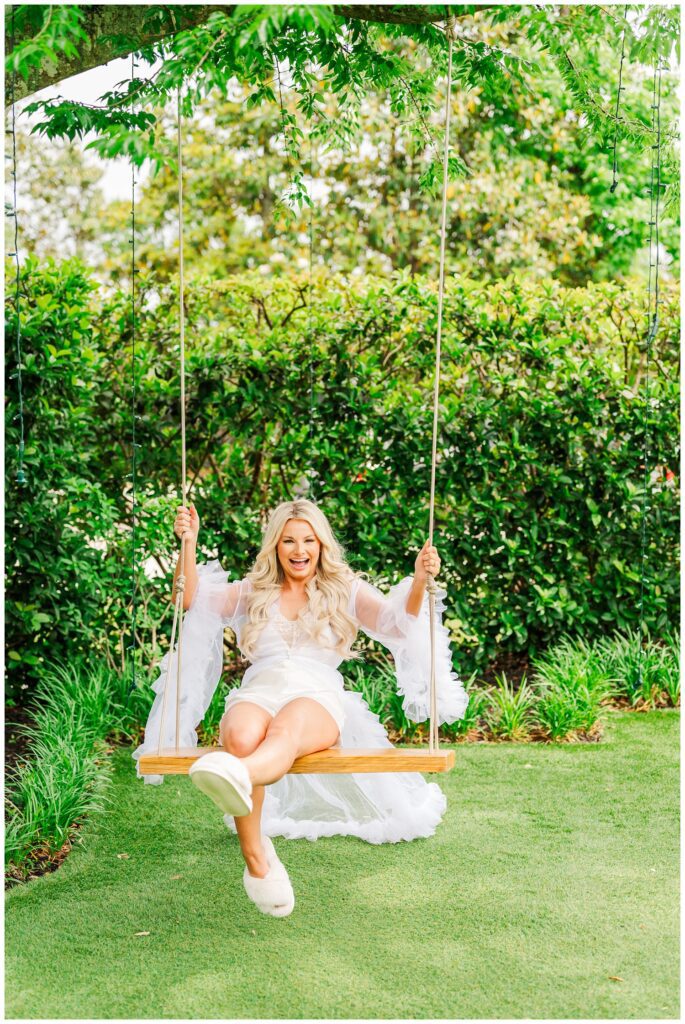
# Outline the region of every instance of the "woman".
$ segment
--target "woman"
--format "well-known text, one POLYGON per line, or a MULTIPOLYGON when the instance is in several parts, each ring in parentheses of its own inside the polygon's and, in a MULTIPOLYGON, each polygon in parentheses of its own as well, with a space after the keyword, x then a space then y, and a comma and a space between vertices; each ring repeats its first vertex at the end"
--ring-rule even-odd
MULTIPOLYGON (((390 746, 384 728, 357 692, 345 690, 337 665, 355 655, 350 649, 359 629, 388 647, 394 657, 398 684, 407 716, 418 722, 428 718, 430 653, 426 581, 441 568, 437 550, 426 542, 416 559, 414 576, 403 579, 386 596, 351 570, 322 510, 308 500, 281 503, 270 516, 255 564, 246 577, 229 583, 217 561, 197 566, 195 556, 200 523, 195 508, 179 508, 173 530, 185 540, 184 619, 180 746, 196 746, 195 726, 201 721, 221 675, 223 629, 234 629, 242 655, 251 662, 239 687, 229 692, 220 728, 221 750, 202 756, 191 768, 190 778, 223 812, 227 826, 237 832, 245 863, 243 881, 249 897, 266 913, 285 917, 294 907, 293 888, 268 836, 315 838, 332 834, 354 835, 377 844, 433 834, 446 805, 440 788, 414 773, 399 775, 286 775, 295 758, 333 746, 374 748, 390 746)), ((445 591, 436 593, 436 674, 439 723, 462 718, 469 700, 453 670, 447 632, 441 621, 445 591)), ((164 657, 143 743, 132 756, 156 749, 163 728, 162 746, 174 745, 175 714, 160 722, 168 654, 164 657)), ((175 672, 169 678, 168 707, 175 704, 175 672)))

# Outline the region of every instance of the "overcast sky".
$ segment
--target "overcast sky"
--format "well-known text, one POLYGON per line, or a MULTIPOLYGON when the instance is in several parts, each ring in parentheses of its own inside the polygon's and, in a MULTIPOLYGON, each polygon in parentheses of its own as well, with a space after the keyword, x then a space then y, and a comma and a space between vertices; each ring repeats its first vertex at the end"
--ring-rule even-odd
MULTIPOLYGON (((63 80, 59 84, 59 89, 51 87, 33 95, 25 100, 23 106, 37 99, 46 99, 60 95, 66 99, 95 104, 102 95, 124 80, 130 78, 131 68, 130 58, 114 59, 106 64, 63 80)), ((87 154, 88 162, 101 167, 105 174, 100 184, 107 200, 125 198, 130 195, 131 183, 131 173, 130 164, 127 159, 102 159, 90 149, 87 154)), ((26 126, 37 119, 37 115, 21 114, 18 118, 18 124, 26 126)), ((72 144, 84 148, 94 136, 90 135, 81 140, 76 139, 72 144)), ((148 174, 144 166, 138 176, 139 181, 148 174)))

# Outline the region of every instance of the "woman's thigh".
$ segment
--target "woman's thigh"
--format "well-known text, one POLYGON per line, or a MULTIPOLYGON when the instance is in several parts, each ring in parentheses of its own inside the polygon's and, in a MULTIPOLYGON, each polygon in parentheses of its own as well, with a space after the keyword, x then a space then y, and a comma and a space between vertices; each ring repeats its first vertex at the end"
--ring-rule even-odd
POLYGON ((267 729, 267 735, 283 732, 287 733, 297 744, 296 758, 333 746, 339 736, 339 727, 330 712, 317 701, 307 697, 299 697, 289 702, 274 716, 267 729))
POLYGON ((227 751, 237 756, 246 756, 253 752, 263 740, 273 716, 265 709, 255 703, 240 700, 233 704, 224 714, 220 723, 219 742, 227 751))

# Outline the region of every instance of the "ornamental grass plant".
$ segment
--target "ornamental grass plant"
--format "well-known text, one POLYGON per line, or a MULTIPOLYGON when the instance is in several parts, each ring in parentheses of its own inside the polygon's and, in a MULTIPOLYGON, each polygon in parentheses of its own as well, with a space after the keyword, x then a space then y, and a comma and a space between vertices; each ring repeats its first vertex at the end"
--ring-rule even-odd
POLYGON ((615 630, 612 636, 600 639, 594 645, 597 659, 605 665, 612 678, 616 697, 626 699, 632 707, 649 708, 664 706, 677 706, 680 698, 680 646, 679 637, 675 631, 667 633, 663 641, 646 640, 640 653, 637 629, 624 633, 615 630))
POLYGON ((67 665, 57 662, 46 669, 28 707, 30 718, 29 723, 16 727, 26 742, 26 752, 7 770, 5 795, 6 807, 5 860, 8 878, 17 881, 27 878, 33 869, 68 847, 81 824, 96 811, 101 811, 106 804, 109 772, 108 741, 128 738, 135 729, 135 719, 148 700, 131 691, 129 674, 113 673, 103 661, 76 661, 67 665))
POLYGON ((517 689, 507 680, 506 673, 496 676, 496 685, 489 688, 487 701, 484 712, 485 723, 493 739, 505 739, 514 741, 527 739, 535 722, 536 696, 524 675, 517 689))

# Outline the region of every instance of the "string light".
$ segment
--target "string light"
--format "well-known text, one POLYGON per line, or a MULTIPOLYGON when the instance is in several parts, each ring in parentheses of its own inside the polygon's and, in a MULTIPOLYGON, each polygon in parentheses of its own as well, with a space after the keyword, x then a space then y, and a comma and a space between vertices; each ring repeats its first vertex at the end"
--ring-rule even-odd
MULTIPOLYGON (((17 190, 16 122, 15 88, 16 78, 15 64, 13 59, 11 79, 11 119, 12 153, 13 205, 13 209, 7 214, 14 219, 14 251, 9 254, 15 261, 15 309, 16 323, 15 342, 17 366, 18 414, 19 425, 18 464, 16 475, 16 483, 23 486, 26 482, 24 467, 25 437, 23 399, 21 318, 20 302, 21 292, 20 259, 18 241, 19 228, 18 221, 17 190)), ((15 8, 12 7, 10 51, 13 55, 15 47, 15 8)))
POLYGON ((642 661, 642 642, 644 627, 644 598, 645 592, 647 535, 646 522, 650 507, 647 503, 649 486, 650 428, 651 389, 650 384, 650 367, 652 346, 659 329, 659 231, 661 180, 661 87, 662 68, 660 60, 655 51, 652 96, 652 131, 656 141, 651 147, 649 239, 649 251, 646 355, 644 420, 643 427, 644 442, 643 461, 643 490, 641 523, 640 588, 637 679, 639 691, 643 686, 642 661))

